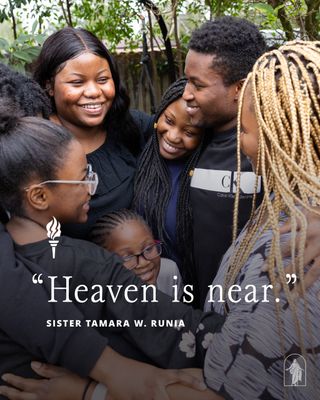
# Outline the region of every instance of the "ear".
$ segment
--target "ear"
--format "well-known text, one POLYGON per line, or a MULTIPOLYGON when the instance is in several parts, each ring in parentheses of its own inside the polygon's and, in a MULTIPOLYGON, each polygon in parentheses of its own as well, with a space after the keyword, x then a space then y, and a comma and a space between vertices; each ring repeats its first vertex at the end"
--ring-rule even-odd
POLYGON ((235 100, 238 100, 241 92, 241 90, 245 81, 245 79, 242 79, 237 82, 236 82, 235 86, 236 84, 235 91, 235 100))
POLYGON ((30 206, 34 209, 44 211, 48 209, 49 207, 49 200, 46 189, 44 186, 34 186, 29 189, 26 193, 27 193, 27 201, 29 205, 30 206))
POLYGON ((52 97, 54 96, 54 82, 51 78, 51 80, 47 80, 45 86, 45 90, 51 98, 52 97))

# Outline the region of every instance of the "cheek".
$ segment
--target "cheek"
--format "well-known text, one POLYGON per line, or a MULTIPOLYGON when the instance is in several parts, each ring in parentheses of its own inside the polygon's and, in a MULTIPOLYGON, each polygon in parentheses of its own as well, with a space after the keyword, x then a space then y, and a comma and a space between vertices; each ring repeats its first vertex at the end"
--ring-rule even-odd
POLYGON ((160 256, 158 257, 153 260, 152 260, 155 268, 157 271, 157 275, 159 272, 160 268, 161 260, 160 256))
POLYGON ((63 91, 56 91, 55 94, 54 98, 56 106, 59 107, 59 105, 63 106, 65 104, 70 104, 74 103, 75 99, 80 96, 75 91, 71 91, 65 90, 63 91))
POLYGON ((187 150, 192 151, 196 150, 200 143, 200 138, 188 138, 188 139, 184 141, 185 147, 187 150))
POLYGON ((106 97, 113 100, 115 98, 116 94, 115 86, 113 82, 111 84, 111 82, 105 87, 104 87, 103 91, 106 97))
POLYGON ((165 133, 166 133, 163 129, 163 127, 158 125, 157 130, 157 134, 158 142, 160 143, 163 139, 165 137, 165 133))

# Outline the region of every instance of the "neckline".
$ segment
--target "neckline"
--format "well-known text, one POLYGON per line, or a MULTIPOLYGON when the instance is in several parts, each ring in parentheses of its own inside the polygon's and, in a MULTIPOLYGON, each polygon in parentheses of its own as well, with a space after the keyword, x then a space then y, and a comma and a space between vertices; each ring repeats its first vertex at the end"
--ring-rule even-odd
POLYGON ((210 142, 220 142, 229 140, 231 137, 235 137, 236 136, 237 128, 235 125, 234 127, 224 131, 215 132, 213 128, 208 134, 210 138, 210 142))

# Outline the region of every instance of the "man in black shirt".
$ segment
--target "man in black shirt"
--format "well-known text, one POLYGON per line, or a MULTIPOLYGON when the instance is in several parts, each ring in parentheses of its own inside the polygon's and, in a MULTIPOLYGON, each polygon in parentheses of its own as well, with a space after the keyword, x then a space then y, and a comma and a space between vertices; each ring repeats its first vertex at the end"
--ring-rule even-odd
MULTIPOLYGON (((186 59, 185 72, 188 82, 183 96, 187 103, 187 109, 193 124, 207 129, 207 142, 191 179, 191 201, 193 210, 194 232, 195 275, 197 280, 194 293, 198 293, 197 305, 203 307, 208 288, 215 276, 222 257, 232 242, 233 209, 236 186, 237 156, 236 151, 237 145, 236 135, 238 99, 243 82, 256 60, 265 50, 265 41, 256 26, 246 20, 230 17, 224 17, 206 23, 193 32, 189 45, 189 49, 186 59)), ((241 229, 249 218, 256 178, 249 162, 244 156, 241 162, 241 190, 238 228, 241 229)), ((262 183, 258 180, 258 193, 262 183)))

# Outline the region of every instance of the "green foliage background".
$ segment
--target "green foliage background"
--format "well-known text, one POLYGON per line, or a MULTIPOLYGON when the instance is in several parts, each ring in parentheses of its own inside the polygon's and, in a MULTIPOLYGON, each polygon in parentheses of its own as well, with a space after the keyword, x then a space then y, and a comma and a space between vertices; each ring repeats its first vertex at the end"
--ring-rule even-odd
MULTIPOLYGON (((67 25, 74 26, 81 26, 93 32, 107 43, 112 52, 120 44, 127 49, 132 50, 141 45, 141 16, 144 16, 149 36, 151 29, 158 47, 163 47, 160 31, 154 17, 150 21, 144 4, 152 2, 139 0, 71 0, 1 0, 5 3, 0 3, 0 25, 6 24, 7 34, 0 37, 0 60, 19 69, 23 69, 34 60, 45 37, 57 29, 67 25), (30 28, 30 21, 34 22, 30 28)), ((290 40, 297 36, 312 40, 319 39, 320 21, 320 0, 269 0, 265 1, 245 0, 154 0, 154 4, 165 20, 168 30, 170 39, 174 41, 178 51, 184 53, 192 30, 207 19, 223 15, 231 15, 244 17, 259 25, 263 29, 267 31, 269 37, 273 36, 279 40, 290 40)), ((177 59, 182 59, 184 54, 178 55, 177 59)), ((159 65, 159 69, 164 68, 159 65)))

